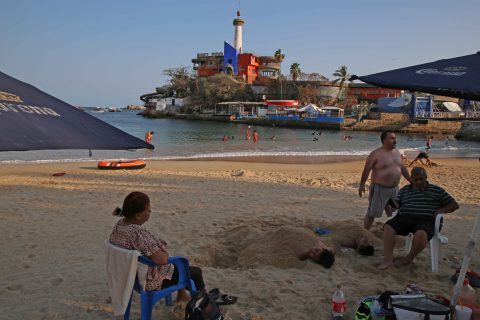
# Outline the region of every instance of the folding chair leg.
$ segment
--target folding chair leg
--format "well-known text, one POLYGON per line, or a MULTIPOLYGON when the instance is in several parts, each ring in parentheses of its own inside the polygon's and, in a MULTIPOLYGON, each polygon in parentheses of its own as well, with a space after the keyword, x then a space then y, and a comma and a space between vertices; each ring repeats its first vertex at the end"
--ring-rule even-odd
POLYGON ((141 297, 141 320, 151 320, 153 308, 153 306, 149 298, 147 297, 141 297))
POLYGON ((439 239, 438 236, 437 237, 433 237, 430 241, 431 257, 431 262, 432 272, 438 272, 439 261, 440 253, 441 247, 440 249, 440 244, 441 244, 439 239))
POLYGON ((408 233, 410 234, 406 237, 405 242, 405 252, 406 254, 410 253, 411 247, 412 247, 413 235, 412 233, 408 233))
POLYGON ((168 306, 172 306, 173 304, 172 299, 172 295, 170 294, 165 297, 167 307, 168 306))
POLYGON ((132 293, 130 297, 129 302, 125 311, 124 316, 124 320, 129 320, 130 311, 132 300, 133 294, 133 290, 132 293))

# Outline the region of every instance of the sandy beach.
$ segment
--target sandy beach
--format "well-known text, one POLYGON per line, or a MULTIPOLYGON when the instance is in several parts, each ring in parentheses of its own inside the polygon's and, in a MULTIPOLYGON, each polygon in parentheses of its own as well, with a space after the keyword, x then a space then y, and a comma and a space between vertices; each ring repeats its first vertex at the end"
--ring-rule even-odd
MULTIPOLYGON (((348 249, 338 250, 333 268, 329 269, 308 261, 299 261, 294 255, 317 238, 332 242, 334 236, 341 236, 342 226, 349 225, 353 227, 361 225, 367 205, 367 197, 359 198, 357 190, 364 159, 354 161, 316 164, 267 163, 224 161, 148 161, 146 169, 133 171, 100 171, 94 162, 3 165, 0 169, 0 234, 2 261, 0 265, 0 319, 112 319, 112 308, 107 287, 102 243, 108 236, 117 218, 110 214, 130 191, 145 191, 152 199, 152 215, 145 227, 167 241, 170 255, 183 255, 189 258, 191 264, 202 267, 207 288, 216 288, 240 298, 235 305, 221 307, 227 319, 329 319, 330 301, 336 284, 341 284, 348 301, 348 320, 353 317, 354 310, 362 297, 387 290, 402 291, 407 284, 413 283, 425 288, 427 293, 449 296, 452 284, 449 279, 461 262, 476 214, 480 212, 480 164, 478 160, 450 159, 436 160, 438 167, 428 168, 430 182, 444 187, 460 203, 460 210, 445 216, 444 233, 450 240, 444 247, 439 273, 433 274, 430 269, 429 247, 407 268, 381 271, 376 268, 382 257, 382 226, 386 216, 377 221, 372 231, 378 242, 374 257, 363 257, 348 249), (333 231, 331 235, 319 237, 312 231, 319 226, 333 231), (65 176, 51 176, 59 172, 65 172, 65 176)), ((172 308, 160 303, 155 310, 155 319, 178 319, 172 308)), ((472 269, 480 271, 479 249, 477 245, 471 264, 472 269)), ((138 295, 134 295, 132 319, 139 319, 138 295)), ((397 256, 403 253, 403 239, 398 241, 397 256)))

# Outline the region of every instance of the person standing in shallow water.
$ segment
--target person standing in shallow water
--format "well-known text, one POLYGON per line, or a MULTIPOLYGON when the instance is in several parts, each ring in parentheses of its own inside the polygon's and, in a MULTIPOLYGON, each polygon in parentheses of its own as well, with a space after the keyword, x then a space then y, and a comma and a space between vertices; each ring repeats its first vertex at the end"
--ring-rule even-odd
POLYGON ((258 133, 255 129, 254 131, 253 136, 253 141, 254 143, 258 142, 258 137, 259 139, 258 134, 258 133))
POLYGON ((388 200, 396 195, 398 191, 398 187, 402 174, 407 181, 411 182, 410 174, 404 165, 400 153, 396 148, 396 136, 394 132, 390 131, 384 131, 381 135, 382 146, 372 151, 366 160, 362 174, 358 191, 360 198, 366 191, 365 184, 371 172, 371 182, 369 190, 369 205, 364 220, 364 229, 370 230, 375 218, 381 217, 383 213, 388 200))
POLYGON ((250 140, 251 138, 251 132, 250 125, 249 125, 246 132, 246 140, 250 140))
POLYGON ((432 144, 433 140, 433 136, 431 136, 427 139, 426 144, 426 149, 427 151, 431 149, 432 144))
POLYGON ((152 139, 154 134, 154 131, 148 131, 145 135, 145 142, 149 144, 151 144, 152 139))

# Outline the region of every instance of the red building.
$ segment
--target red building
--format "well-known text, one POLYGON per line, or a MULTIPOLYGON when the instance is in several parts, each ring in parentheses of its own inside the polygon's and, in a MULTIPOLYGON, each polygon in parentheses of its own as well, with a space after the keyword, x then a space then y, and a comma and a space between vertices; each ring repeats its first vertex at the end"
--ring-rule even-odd
POLYGON ((206 53, 198 53, 196 58, 192 59, 193 67, 199 77, 206 77, 221 73, 223 68, 223 52, 214 52, 210 54, 206 53))
POLYGON ((242 53, 238 55, 238 74, 244 77, 245 81, 249 84, 251 84, 257 80, 258 74, 259 62, 259 58, 253 54, 249 53, 242 53))
MULTIPOLYGON (((237 71, 236 75, 241 76, 245 79, 246 83, 251 84, 260 78, 271 78, 276 79, 280 75, 281 61, 278 61, 274 56, 262 56, 260 57, 252 53, 244 53, 242 50, 242 29, 245 23, 243 19, 240 18, 240 12, 237 12, 237 16, 232 23, 235 27, 234 46, 237 53, 237 65, 233 67, 237 71)), ((225 60, 229 60, 228 55, 226 59, 224 53, 220 52, 215 52, 210 54, 206 53, 197 53, 197 57, 192 59, 193 67, 199 77, 206 77, 221 73, 222 72, 227 72, 225 66, 225 60)))

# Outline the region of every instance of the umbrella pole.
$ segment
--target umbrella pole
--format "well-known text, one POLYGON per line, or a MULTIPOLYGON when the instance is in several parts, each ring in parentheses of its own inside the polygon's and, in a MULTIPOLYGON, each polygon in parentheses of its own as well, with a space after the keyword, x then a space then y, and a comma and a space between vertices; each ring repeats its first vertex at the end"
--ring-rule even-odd
POLYGON ((454 293, 451 300, 450 305, 453 309, 456 305, 463 285, 463 283, 467 270, 468 266, 470 262, 472 253, 475 247, 476 242, 476 238, 477 238, 480 232, 480 214, 477 214, 475 220, 474 226, 468 243, 466 249, 461 268, 457 281, 455 286, 454 293))

